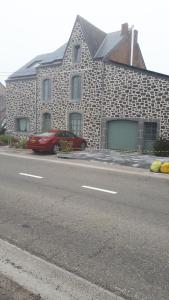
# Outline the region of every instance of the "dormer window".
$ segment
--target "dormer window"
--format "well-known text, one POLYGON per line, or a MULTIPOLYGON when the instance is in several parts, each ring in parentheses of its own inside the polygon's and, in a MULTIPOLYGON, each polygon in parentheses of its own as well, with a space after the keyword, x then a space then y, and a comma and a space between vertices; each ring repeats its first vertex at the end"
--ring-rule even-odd
POLYGON ((81 57, 81 47, 78 43, 77 45, 74 45, 73 54, 73 63, 80 63, 81 57))
POLYGON ((39 66, 41 62, 41 60, 37 61, 35 61, 28 66, 27 67, 27 68, 31 68, 34 67, 35 68, 39 66))

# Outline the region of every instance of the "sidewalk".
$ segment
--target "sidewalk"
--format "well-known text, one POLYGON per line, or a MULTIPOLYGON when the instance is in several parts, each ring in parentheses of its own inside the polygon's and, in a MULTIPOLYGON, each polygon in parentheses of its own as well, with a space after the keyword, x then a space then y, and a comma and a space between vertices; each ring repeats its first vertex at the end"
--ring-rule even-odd
POLYGON ((151 164, 155 160, 160 160, 161 162, 168 161, 169 161, 169 157, 163 158, 165 157, 159 157, 152 155, 148 155, 137 153, 127 153, 110 150, 102 149, 104 150, 92 150, 88 149, 84 151, 74 151, 70 153, 60 153, 57 155, 59 158, 76 159, 82 160, 97 161, 103 162, 111 164, 115 164, 137 168, 149 169, 151 164))
POLYGON ((33 150, 25 149, 20 149, 10 148, 7 146, 1 146, 0 149, 1 152, 12 153, 17 153, 40 157, 45 156, 51 157, 52 158, 56 157, 62 159, 71 159, 82 160, 91 162, 101 162, 105 163, 109 165, 118 165, 131 167, 136 168, 140 168, 149 170, 150 166, 154 160, 160 160, 161 162, 168 161, 169 163, 169 157, 159 157, 152 155, 141 154, 136 152, 135 153, 131 153, 117 152, 119 151, 105 149, 99 150, 86 149, 85 151, 74 151, 66 153, 60 152, 55 156, 50 154, 43 154, 45 153, 35 154, 31 151, 33 150))

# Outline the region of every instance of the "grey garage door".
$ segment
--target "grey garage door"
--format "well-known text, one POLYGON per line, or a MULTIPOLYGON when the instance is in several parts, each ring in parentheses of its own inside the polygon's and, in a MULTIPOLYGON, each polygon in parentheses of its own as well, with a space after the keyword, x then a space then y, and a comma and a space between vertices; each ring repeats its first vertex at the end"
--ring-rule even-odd
POLYGON ((137 149, 137 142, 138 126, 138 122, 126 120, 114 120, 108 122, 107 144, 108 148, 108 149, 125 150, 136 151, 137 149))

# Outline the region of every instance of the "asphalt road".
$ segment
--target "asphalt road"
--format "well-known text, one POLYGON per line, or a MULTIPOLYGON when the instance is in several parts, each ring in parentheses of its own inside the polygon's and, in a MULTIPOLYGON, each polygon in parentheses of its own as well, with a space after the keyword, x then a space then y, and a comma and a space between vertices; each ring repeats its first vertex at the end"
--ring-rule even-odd
POLYGON ((126 299, 153 300, 169 300, 169 180, 113 172, 106 170, 98 170, 76 166, 55 164, 51 162, 25 159, 0 155, 0 237, 11 242, 28 251, 44 258, 86 279, 122 296, 126 299), (88 187, 103 189, 108 191, 96 190, 88 187), (30 177, 29 174, 38 176, 43 178, 30 177))

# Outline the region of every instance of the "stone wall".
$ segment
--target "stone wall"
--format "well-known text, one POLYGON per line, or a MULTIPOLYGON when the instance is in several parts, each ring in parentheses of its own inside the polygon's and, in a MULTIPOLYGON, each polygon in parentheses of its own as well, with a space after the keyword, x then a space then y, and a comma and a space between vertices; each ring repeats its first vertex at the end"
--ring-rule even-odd
POLYGON ((30 123, 30 132, 28 132, 28 134, 32 132, 36 131, 36 79, 23 79, 21 80, 8 81, 7 84, 7 132, 11 132, 15 135, 22 135, 22 133, 20 133, 16 132, 16 119, 22 117, 26 117, 29 119, 30 123))
POLYGON ((4 117, 5 116, 6 102, 6 90, 5 86, 0 83, 0 123, 1 121, 4 117))
MULTIPOLYGON (((156 121, 159 125, 159 135, 169 139, 169 77, 164 75, 156 74, 153 72, 149 72, 128 67, 116 64, 112 64, 106 63, 104 70, 104 81, 103 85, 104 89, 103 95, 102 116, 103 120, 102 137, 102 146, 106 146, 106 133, 105 122, 110 120, 117 119, 136 120, 141 123, 148 121, 156 121)), ((139 128, 143 131, 143 126, 139 128)), ((142 132, 139 133, 142 137, 142 132)))
POLYGON ((52 121, 52 128, 65 129, 69 129, 69 114, 73 112, 78 112, 82 114, 83 118, 83 137, 87 139, 90 146, 94 146, 99 144, 101 131, 100 130, 101 109, 102 85, 102 62, 93 61, 85 41, 79 24, 77 22, 69 41, 62 64, 53 66, 48 66, 38 69, 37 82, 37 104, 38 130, 41 131, 43 113, 47 112, 51 113, 52 121), (81 101, 75 101, 71 99, 71 77, 76 74, 80 75, 82 79, 82 94, 81 101), (51 81, 51 100, 47 103, 43 103, 42 98, 42 81, 48 77, 51 81), (81 63, 77 64, 72 64, 72 60, 73 52, 72 54, 73 45, 77 43, 80 43, 81 49, 81 63))

